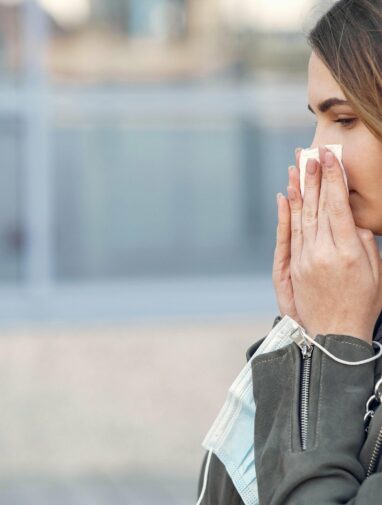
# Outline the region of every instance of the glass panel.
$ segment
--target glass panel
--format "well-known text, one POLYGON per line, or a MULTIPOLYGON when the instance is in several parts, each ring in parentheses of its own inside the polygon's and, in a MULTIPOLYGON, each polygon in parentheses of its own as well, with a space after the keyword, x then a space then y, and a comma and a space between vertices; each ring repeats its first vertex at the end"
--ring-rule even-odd
POLYGON ((10 83, 14 83, 20 76, 22 64, 21 21, 21 11, 22 7, 21 2, 8 2, 0 0, 0 84, 10 83))
POLYGON ((20 121, 14 118, 0 117, 0 147, 1 159, 0 182, 0 281, 17 281, 24 277, 22 268, 25 251, 25 232, 23 220, 22 170, 23 162, 21 154, 23 147, 23 138, 20 121))
POLYGON ((277 210, 273 195, 287 184, 287 163, 297 144, 305 138, 308 146, 311 132, 300 128, 262 129, 248 121, 231 120, 167 122, 111 121, 77 121, 60 123, 55 134, 55 252, 56 276, 65 278, 79 277, 197 274, 253 273, 269 266, 269 251, 273 251, 276 214, 277 210), (275 143, 281 147, 277 150, 271 149, 275 143))
POLYGON ((234 268, 243 252, 243 215, 242 188, 244 183, 242 165, 242 140, 240 134, 240 123, 226 121, 172 122, 108 122, 99 120, 95 123, 60 124, 55 133, 55 218, 57 223, 56 244, 56 271, 58 276, 69 276, 167 274, 224 271, 234 268))

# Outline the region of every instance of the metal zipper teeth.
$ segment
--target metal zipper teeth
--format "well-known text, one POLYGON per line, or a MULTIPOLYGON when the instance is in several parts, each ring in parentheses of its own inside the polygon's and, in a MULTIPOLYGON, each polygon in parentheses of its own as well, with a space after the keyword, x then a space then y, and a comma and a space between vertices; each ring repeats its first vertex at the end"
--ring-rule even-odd
POLYGON ((372 454, 369 464, 366 477, 367 476, 368 477, 373 473, 375 472, 377 462, 381 451, 382 443, 382 428, 381 428, 378 435, 372 454))
POLYGON ((303 359, 302 380, 301 386, 300 407, 300 428, 301 446, 303 451, 305 451, 307 445, 308 423, 309 394, 310 390, 310 383, 311 367, 312 355, 313 347, 307 347, 305 346, 302 350, 303 359))

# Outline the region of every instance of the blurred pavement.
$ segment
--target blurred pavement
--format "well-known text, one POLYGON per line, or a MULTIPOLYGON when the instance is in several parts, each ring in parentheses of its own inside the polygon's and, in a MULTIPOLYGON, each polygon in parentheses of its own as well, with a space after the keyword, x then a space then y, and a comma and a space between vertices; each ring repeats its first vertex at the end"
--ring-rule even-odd
POLYGON ((277 314, 249 319, 236 317, 217 320, 198 320, 141 325, 136 324, 64 326, 58 324, 2 329, 0 339, 0 452, 0 504, 5 505, 105 504, 158 505, 193 505, 196 501, 196 489, 200 464, 204 454, 201 442, 224 401, 227 389, 246 362, 245 351, 255 341, 268 333, 277 314))

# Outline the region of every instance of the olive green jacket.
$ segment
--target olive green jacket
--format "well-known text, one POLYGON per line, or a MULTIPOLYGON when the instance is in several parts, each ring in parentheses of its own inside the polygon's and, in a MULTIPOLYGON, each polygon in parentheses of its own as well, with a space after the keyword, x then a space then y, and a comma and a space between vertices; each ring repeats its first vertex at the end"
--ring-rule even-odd
MULTIPOLYGON (((253 391, 256 407, 254 440, 255 444, 255 461, 260 505, 359 505, 382 504, 382 408, 377 400, 370 401, 370 424, 364 422, 367 401, 374 394, 374 386, 382 375, 382 358, 363 365, 351 366, 337 363, 315 346, 307 362, 303 356, 301 350, 294 342, 284 348, 255 357, 252 362, 253 391)), ((223 465, 213 453, 209 468, 207 486, 201 505, 244 505, 223 465)), ((350 335, 317 335, 315 340, 337 357, 349 361, 359 361, 375 355, 376 350, 367 343, 350 335)), ((382 341, 382 312, 375 325, 374 340, 382 341)), ((207 454, 200 470, 198 496, 200 496, 207 454)), ((264 339, 248 349, 247 360, 251 357, 264 339)), ((273 326, 279 321, 277 316, 273 326)))

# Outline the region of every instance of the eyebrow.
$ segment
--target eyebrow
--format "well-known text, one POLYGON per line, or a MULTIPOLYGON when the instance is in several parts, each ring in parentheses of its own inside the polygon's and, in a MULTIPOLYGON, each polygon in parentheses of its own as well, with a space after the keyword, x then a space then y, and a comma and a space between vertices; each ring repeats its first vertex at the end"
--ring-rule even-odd
MULTIPOLYGON (((319 103, 318 107, 319 111, 323 113, 327 112, 330 108, 336 105, 350 105, 350 103, 346 100, 341 99, 337 98, 329 98, 320 103, 319 103)), ((308 103, 308 108, 314 115, 315 113, 310 105, 308 103)))

